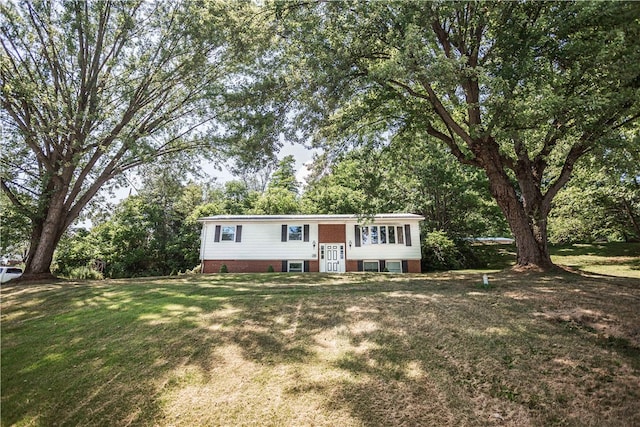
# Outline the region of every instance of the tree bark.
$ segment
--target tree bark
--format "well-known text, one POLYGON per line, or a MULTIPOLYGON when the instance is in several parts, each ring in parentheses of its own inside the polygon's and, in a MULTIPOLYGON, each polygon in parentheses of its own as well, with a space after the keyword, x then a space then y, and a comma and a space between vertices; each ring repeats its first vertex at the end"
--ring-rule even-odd
POLYGON ((51 279, 55 278, 51 271, 51 266, 55 250, 66 228, 69 213, 64 210, 64 202, 68 186, 63 184, 63 188, 56 188, 54 185, 54 193, 51 197, 46 214, 36 219, 32 220, 32 228, 31 243, 28 256, 25 264, 25 268, 23 276, 24 281, 51 279))
MULTIPOLYGON (((544 205, 542 198, 529 197, 527 200, 523 195, 521 199, 503 168, 497 147, 494 151, 488 148, 480 158, 483 167, 489 180, 491 193, 504 214, 515 240, 517 252, 517 262, 515 268, 519 270, 550 271, 555 267, 549 255, 547 233, 547 219, 550 208, 544 205)), ((483 147, 491 147, 493 144, 488 144, 483 147)))

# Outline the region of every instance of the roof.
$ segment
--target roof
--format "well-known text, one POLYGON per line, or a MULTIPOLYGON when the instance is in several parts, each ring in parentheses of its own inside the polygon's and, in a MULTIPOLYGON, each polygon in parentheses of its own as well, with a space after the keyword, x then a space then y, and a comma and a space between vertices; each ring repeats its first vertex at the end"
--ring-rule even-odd
POLYGON ((372 215, 338 214, 334 215, 330 214, 297 215, 220 215, 205 217, 198 219, 199 222, 270 222, 293 221, 308 221, 312 222, 317 221, 358 221, 364 219, 374 219, 375 221, 386 220, 410 220, 419 221, 425 218, 419 215, 408 213, 383 213, 372 215))

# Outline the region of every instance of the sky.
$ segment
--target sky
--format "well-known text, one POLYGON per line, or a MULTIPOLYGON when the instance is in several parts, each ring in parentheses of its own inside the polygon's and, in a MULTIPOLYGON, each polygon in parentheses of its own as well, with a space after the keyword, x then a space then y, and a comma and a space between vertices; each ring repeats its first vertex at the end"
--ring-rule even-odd
MULTIPOLYGON (((293 155, 296 161, 295 165, 297 170, 296 177, 301 184, 305 184, 305 179, 309 173, 308 167, 312 162, 314 154, 320 151, 316 149, 310 149, 300 144, 292 144, 284 143, 278 154, 278 159, 282 159, 288 155, 293 155)), ((227 168, 222 165, 221 171, 212 163, 204 163, 203 167, 203 171, 211 180, 215 179, 217 183, 223 184, 226 182, 237 178, 232 175, 227 168)), ((117 202, 125 198, 129 195, 137 193, 135 178, 130 178, 131 185, 116 189, 114 192, 115 197, 110 201, 117 202)))

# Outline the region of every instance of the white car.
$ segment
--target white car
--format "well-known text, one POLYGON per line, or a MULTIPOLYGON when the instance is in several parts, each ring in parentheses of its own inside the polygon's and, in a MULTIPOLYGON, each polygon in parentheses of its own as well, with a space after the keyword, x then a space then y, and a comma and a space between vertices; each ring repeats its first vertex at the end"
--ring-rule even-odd
POLYGON ((0 266, 0 283, 5 283, 12 279, 20 277, 23 273, 22 269, 14 267, 2 266, 0 266))

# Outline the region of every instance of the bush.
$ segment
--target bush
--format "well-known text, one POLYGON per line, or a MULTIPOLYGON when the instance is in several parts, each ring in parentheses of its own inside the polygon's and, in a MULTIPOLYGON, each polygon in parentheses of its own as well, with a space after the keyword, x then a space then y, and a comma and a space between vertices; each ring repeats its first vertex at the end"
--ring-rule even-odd
POLYGON ((452 270, 466 268, 480 268, 486 265, 475 252, 473 247, 467 241, 459 239, 455 239, 443 231, 434 231, 427 234, 422 242, 422 267, 424 271, 441 270, 452 270))
POLYGON ((71 279, 86 280, 101 280, 104 278, 102 273, 99 272, 88 266, 80 266, 82 267, 77 267, 70 270, 67 276, 71 279))
POLYGON ((219 271, 221 273, 228 273, 228 269, 226 264, 222 264, 219 271))
POLYGON ((274 272, 274 268, 271 264, 270 266, 269 264, 267 272, 272 273, 274 272))
POLYGON ((445 231, 434 231, 427 234, 422 242, 423 256, 423 267, 427 270, 446 270, 460 268, 460 261, 459 263, 460 254, 453 239, 448 236, 445 231))

